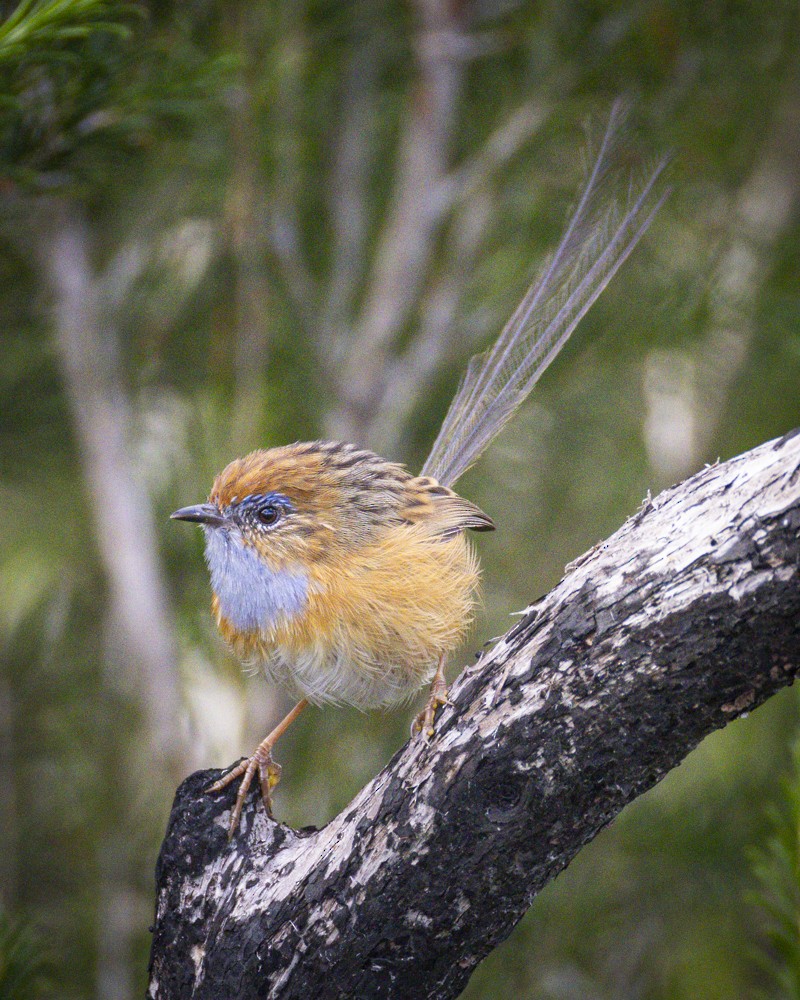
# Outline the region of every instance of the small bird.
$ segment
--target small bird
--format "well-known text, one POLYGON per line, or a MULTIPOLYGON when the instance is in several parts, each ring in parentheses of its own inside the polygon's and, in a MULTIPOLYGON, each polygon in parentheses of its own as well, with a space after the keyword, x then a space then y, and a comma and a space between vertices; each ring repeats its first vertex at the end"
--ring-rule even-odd
POLYGON ((241 777, 228 835, 235 833, 248 789, 258 771, 263 803, 271 815, 271 795, 281 773, 271 754, 276 741, 310 702, 354 705, 362 709, 397 707, 430 682, 430 696, 412 729, 430 738, 437 709, 448 702, 444 663, 469 628, 479 577, 478 561, 465 532, 494 530, 492 518, 452 488, 513 414, 644 233, 666 194, 655 200, 652 192, 663 163, 637 188, 629 183, 625 209, 606 194, 615 138, 623 113, 616 103, 587 185, 559 246, 490 350, 473 358, 420 475, 353 444, 317 440, 257 451, 231 462, 215 480, 207 503, 182 508, 170 516, 202 525, 213 594, 212 609, 221 634, 242 662, 262 667, 268 678, 299 695, 299 703, 253 752, 206 791, 217 792, 241 777))

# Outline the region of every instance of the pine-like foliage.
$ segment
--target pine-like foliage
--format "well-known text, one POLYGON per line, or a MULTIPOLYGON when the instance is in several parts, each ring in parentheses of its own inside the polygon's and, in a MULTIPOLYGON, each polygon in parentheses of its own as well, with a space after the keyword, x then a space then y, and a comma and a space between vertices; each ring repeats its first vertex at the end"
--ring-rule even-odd
POLYGON ((164 17, 164 29, 146 5, 109 0, 24 0, 0 26, 0 177, 30 192, 87 193, 105 185, 149 150, 155 138, 174 134, 207 114, 230 63, 224 56, 208 56, 194 40, 164 17))
POLYGON ((25 61, 47 62, 54 60, 59 49, 79 39, 85 39, 93 32, 101 30, 127 37, 129 29, 118 19, 123 9, 131 10, 130 4, 123 6, 113 0, 23 0, 0 26, 0 65, 19 64, 25 61))
POLYGON ((752 870, 758 886, 750 895, 750 901, 758 909, 763 927, 763 945, 754 951, 754 960, 759 969, 762 982, 755 995, 764 998, 787 1000, 800 997, 800 736, 793 746, 791 771, 782 780, 783 795, 780 801, 772 804, 769 809, 770 832, 764 844, 753 849, 751 857, 752 870))
POLYGON ((102 0, 24 0, 0 26, 0 168, 5 178, 28 188, 48 190, 69 179, 75 149, 87 146, 109 122, 98 117, 98 111, 107 104, 122 51, 129 37, 132 6, 102 0))

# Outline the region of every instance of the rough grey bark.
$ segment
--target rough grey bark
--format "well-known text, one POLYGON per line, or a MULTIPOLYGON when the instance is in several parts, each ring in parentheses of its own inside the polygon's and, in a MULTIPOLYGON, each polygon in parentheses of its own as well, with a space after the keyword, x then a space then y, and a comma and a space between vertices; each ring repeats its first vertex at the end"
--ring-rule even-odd
POLYGON ((179 788, 158 864, 158 892, 148 997, 161 999, 194 998, 455 997, 478 963, 510 932, 542 887, 630 801, 655 784, 710 732, 753 708, 794 679, 800 664, 800 431, 700 473, 649 501, 610 538, 571 565, 556 589, 536 603, 488 655, 460 675, 430 745, 414 740, 325 828, 295 831, 268 819, 251 794, 238 835, 229 845, 225 832, 235 788, 219 797, 201 793, 218 772, 195 773, 179 788))

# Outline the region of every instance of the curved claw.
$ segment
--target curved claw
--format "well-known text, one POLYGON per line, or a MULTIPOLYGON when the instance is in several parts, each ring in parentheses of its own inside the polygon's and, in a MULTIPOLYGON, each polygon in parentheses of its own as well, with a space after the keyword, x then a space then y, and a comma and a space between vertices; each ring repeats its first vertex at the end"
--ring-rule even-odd
POLYGON ((412 723, 411 732, 412 737, 419 735, 428 741, 434 734, 434 724, 436 711, 441 707, 453 704, 448 695, 448 691, 444 684, 439 685, 434 682, 428 701, 423 711, 418 714, 412 723))
POLYGON ((272 749, 275 743, 288 727, 309 704, 305 698, 299 702, 259 745, 251 756, 237 765, 227 774, 204 790, 208 793, 220 791, 229 785, 239 776, 243 775, 231 815, 227 839, 232 839, 238 825, 246 796, 256 771, 258 769, 262 800, 268 816, 272 818, 272 804, 271 793, 280 780, 282 768, 272 760, 272 749))
POLYGON ((210 793, 221 791, 243 774, 231 814, 228 831, 228 839, 231 840, 238 826, 247 794, 257 769, 259 774, 262 800, 268 816, 272 817, 272 803, 271 792, 279 782, 282 768, 272 759, 271 747, 262 743, 249 758, 242 761, 224 776, 203 790, 210 793))
POLYGON ((418 734, 428 741, 434 735, 434 721, 436 712, 439 707, 450 704, 444 671, 444 658, 442 655, 439 660, 432 682, 428 701, 425 708, 415 719, 411 726, 411 738, 418 734))
POLYGON ((275 762, 271 758, 267 761, 260 761, 258 768, 262 799, 268 816, 272 817, 272 803, 271 792, 276 787, 280 780, 282 772, 281 766, 275 762))
POLYGON ((204 794, 208 794, 220 791, 230 784, 240 775, 245 771, 249 762, 249 758, 241 761, 228 772, 219 779, 203 789, 204 794))

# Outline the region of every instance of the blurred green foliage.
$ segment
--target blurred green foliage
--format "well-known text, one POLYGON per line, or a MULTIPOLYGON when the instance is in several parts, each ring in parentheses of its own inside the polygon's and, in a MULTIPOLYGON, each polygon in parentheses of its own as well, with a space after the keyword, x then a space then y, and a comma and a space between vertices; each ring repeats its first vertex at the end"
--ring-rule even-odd
MULTIPOLYGON (((619 93, 636 97, 630 163, 673 151, 672 194, 653 228, 515 421, 460 486, 501 528, 481 543, 485 602, 465 657, 508 627, 509 616, 559 580, 564 564, 620 525, 647 493, 800 424, 800 137, 799 14, 795 3, 767 0, 464 3, 446 6, 458 23, 438 33, 420 29, 422 3, 313 0, 248 4, 56 1, 0 6, 0 289, 0 501, 5 512, 0 561, 0 902, 48 941, 54 997, 130 997, 144 990, 155 859, 175 782, 173 767, 146 755, 155 742, 140 662, 125 650, 118 603, 137 601, 113 562, 130 527, 122 518, 110 545, 101 543, 100 510, 135 483, 155 525, 134 541, 157 559, 182 708, 173 721, 182 769, 226 764, 257 742, 286 704, 258 678, 245 678, 213 633, 200 534, 168 521, 170 510, 204 498, 216 471, 248 448, 342 432, 419 467, 468 357, 497 331, 560 231, 588 160, 584 122, 600 127, 619 93), (97 293, 99 351, 88 368, 109 405, 123 403, 126 430, 115 478, 99 491, 78 408, 96 389, 70 370, 62 287, 53 278, 53 249, 67 221, 85 242, 84 287, 97 293), (427 236, 407 261, 403 281, 373 315, 398 204, 431 212, 427 236), (450 89, 439 93, 424 73, 425 53, 439 52, 450 89), (385 344, 374 347, 375 316, 392 320, 385 344), (419 137, 439 137, 425 175, 419 137), (369 406, 353 400, 375 371, 369 406), (403 176, 427 179, 404 197, 403 176), (415 113, 437 126, 414 134, 415 113)), ((721 999, 774 985, 751 957, 754 940, 782 961, 746 892, 770 876, 746 863, 748 845, 777 843, 764 802, 792 798, 780 780, 790 770, 798 716, 795 695, 788 692, 713 737, 590 845, 539 899, 511 937, 474 975, 467 997, 721 999)), ((407 736, 411 711, 390 716, 314 708, 284 738, 278 814, 294 825, 326 822, 383 765, 407 736)))
POLYGON ((0 999, 5 1000, 32 1000, 41 994, 44 984, 43 972, 44 968, 43 948, 41 942, 37 941, 29 929, 13 922, 4 914, 0 914, 0 999))
POLYGON ((770 827, 769 835, 750 854, 756 886, 749 898, 761 912, 763 925, 758 947, 753 947, 753 959, 765 974, 766 984, 757 994, 763 997, 800 997, 800 741, 795 741, 792 751, 791 769, 781 783, 781 799, 771 804, 768 812, 770 827))

